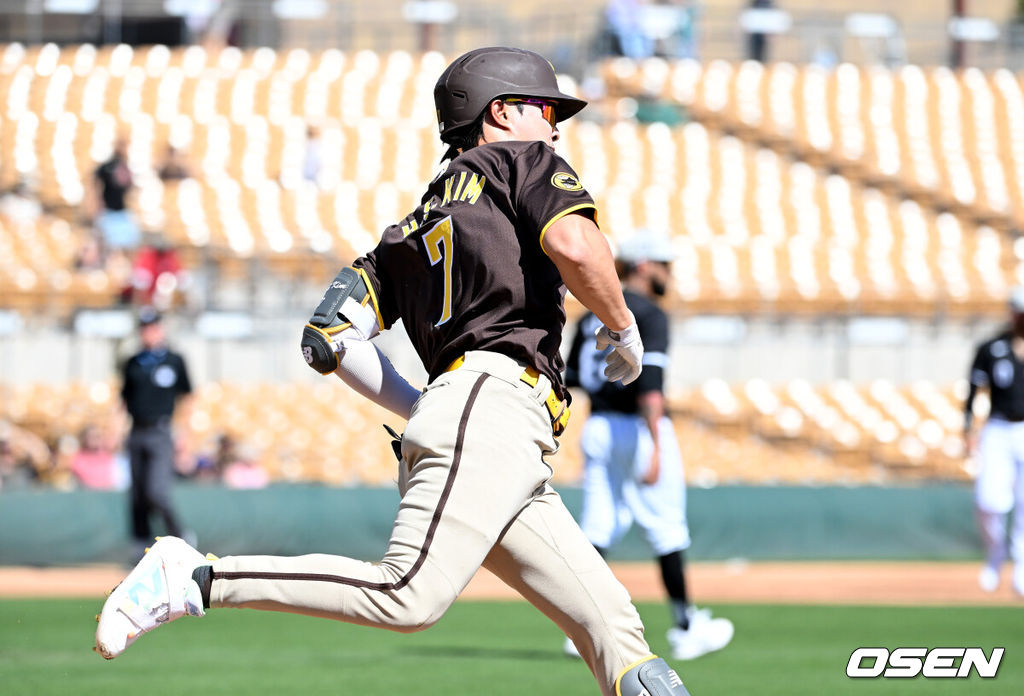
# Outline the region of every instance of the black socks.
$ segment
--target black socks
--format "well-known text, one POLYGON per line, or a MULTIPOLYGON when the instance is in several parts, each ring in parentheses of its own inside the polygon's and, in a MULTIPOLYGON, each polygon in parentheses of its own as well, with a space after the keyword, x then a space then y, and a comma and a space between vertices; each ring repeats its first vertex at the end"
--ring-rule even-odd
POLYGON ((684 570, 684 558, 681 550, 658 557, 664 586, 669 597, 676 623, 679 627, 685 630, 689 628, 689 605, 684 570))

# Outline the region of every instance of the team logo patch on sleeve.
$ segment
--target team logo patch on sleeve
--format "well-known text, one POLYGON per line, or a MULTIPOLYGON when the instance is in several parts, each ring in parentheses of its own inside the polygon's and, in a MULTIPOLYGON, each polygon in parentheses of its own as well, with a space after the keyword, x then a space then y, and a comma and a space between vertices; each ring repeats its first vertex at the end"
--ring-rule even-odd
POLYGON ((572 174, 565 172, 558 172, 553 175, 550 182, 556 187, 568 191, 575 191, 582 190, 583 186, 580 182, 577 177, 572 174))

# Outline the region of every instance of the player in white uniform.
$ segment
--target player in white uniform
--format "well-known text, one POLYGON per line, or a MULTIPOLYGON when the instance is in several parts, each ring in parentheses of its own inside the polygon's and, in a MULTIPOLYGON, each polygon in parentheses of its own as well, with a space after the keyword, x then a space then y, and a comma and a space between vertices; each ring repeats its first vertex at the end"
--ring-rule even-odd
POLYGON ((1014 561, 1013 589, 1024 597, 1024 287, 1017 287, 1012 292, 1009 305, 1011 318, 1010 327, 978 347, 970 372, 968 393, 965 403, 965 436, 968 454, 977 454, 979 465, 975 488, 975 501, 978 520, 985 548, 986 562, 979 576, 979 583, 985 591, 994 591, 999 587, 1001 567, 1006 559, 1008 542, 1010 558, 1014 561), (973 402, 978 388, 989 389, 991 405, 990 414, 977 439, 973 432, 973 402), (1012 530, 1007 535, 1007 519, 1012 510, 1012 530))
MULTIPOLYGON (((689 600, 685 579, 684 552, 691 542, 686 517, 686 491, 679 445, 664 405, 664 372, 668 365, 668 318, 654 301, 667 291, 674 252, 666 235, 642 231, 621 244, 616 259, 626 302, 635 317, 645 349, 643 371, 637 381, 627 386, 606 380, 603 373, 607 348, 599 349, 593 338, 601 323, 592 313, 582 317, 568 360, 567 383, 585 388, 591 400, 591 414, 580 436, 585 462, 581 528, 602 555, 625 534, 634 522, 641 527, 659 562, 663 582, 671 604, 675 626, 667 633, 674 659, 692 659, 727 646, 734 632, 732 622, 695 608, 689 600)), ((575 652, 571 641, 564 646, 568 655, 575 652)))

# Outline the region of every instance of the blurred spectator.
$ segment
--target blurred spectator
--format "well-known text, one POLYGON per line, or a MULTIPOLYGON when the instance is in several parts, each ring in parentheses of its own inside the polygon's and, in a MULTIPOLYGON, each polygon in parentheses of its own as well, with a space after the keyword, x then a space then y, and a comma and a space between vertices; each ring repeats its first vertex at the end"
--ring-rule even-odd
POLYGON ((815 41, 811 56, 810 62, 814 64, 830 70, 836 67, 839 63, 839 57, 831 39, 825 36, 819 36, 815 41))
POLYGON ((269 475, 260 463, 258 455, 254 448, 244 445, 239 445, 235 450, 235 454, 223 469, 223 481, 229 488, 240 489, 256 489, 266 487, 269 483, 269 475))
POLYGON ((224 433, 217 438, 215 450, 211 453, 205 451, 200 453, 196 458, 194 466, 189 475, 196 480, 206 482, 221 482, 226 465, 234 458, 234 440, 230 434, 224 433))
POLYGON ((215 454, 200 450, 196 455, 192 467, 179 467, 179 471, 196 481, 207 483, 211 483, 219 481, 220 476, 216 466, 216 459, 215 454))
POLYGON ((38 199, 33 194, 27 180, 21 179, 17 184, 0 197, 0 215, 14 223, 31 223, 42 215, 42 207, 38 199))
POLYGON ((97 183, 96 202, 97 208, 96 224, 102 235, 103 242, 107 249, 133 249, 138 246, 140 239, 140 231, 134 215, 127 207, 127 196, 132 187, 132 176, 127 163, 127 142, 119 137, 115 142, 112 157, 95 170, 95 178, 97 183))
POLYGON ((158 170, 158 176, 165 182, 176 181, 193 177, 186 155, 181 149, 168 145, 163 163, 158 170))
POLYGON ((239 39, 241 20, 238 16, 244 8, 241 0, 221 0, 214 4, 215 9, 211 14, 207 15, 205 21, 197 22, 193 27, 193 32, 201 37, 199 42, 209 51, 218 51, 226 46, 236 46, 241 45, 239 39))
POLYGON ((696 29, 696 9, 690 0, 663 0, 644 9, 645 25, 649 34, 655 38, 655 54, 668 59, 697 58, 696 29))
POLYGON ((620 55, 635 59, 651 57, 655 50, 654 40, 646 33, 642 12, 647 0, 610 0, 605 11, 607 30, 611 41, 610 52, 615 55, 620 55))
POLYGON ((653 2, 646 0, 610 0, 606 8, 604 32, 599 53, 623 56, 637 60, 657 56, 673 59, 691 58, 697 55, 695 36, 696 11, 690 0, 660 0, 653 2))
MULTIPOLYGON (((768 39, 766 34, 762 32, 753 32, 748 35, 748 59, 760 62, 765 62, 767 55, 767 47, 768 39)), ((774 5, 773 0, 750 0, 749 6, 753 9, 769 9, 774 5)))
POLYGON ((114 449, 106 439, 101 429, 94 425, 87 425, 80 434, 77 451, 71 457, 70 468, 79 484, 86 488, 102 490, 114 490, 122 487, 114 449))
POLYGON ((93 235, 89 234, 83 241, 75 254, 74 261, 74 269, 81 271, 101 270, 105 267, 104 258, 100 241, 93 235))
POLYGON ((203 453, 196 460, 191 475, 196 480, 207 482, 219 482, 231 488, 245 489, 262 488, 269 484, 270 478, 268 473, 259 461, 259 454, 254 447, 238 442, 230 433, 223 433, 217 438, 215 451, 211 453, 203 453))
POLYGON ((150 242, 137 251, 133 260, 130 285, 125 291, 128 295, 125 299, 139 305, 152 305, 161 311, 170 308, 173 304, 176 292, 180 290, 186 281, 186 272, 181 263, 178 252, 162 235, 155 235, 150 242))
POLYGON ((316 183, 319 177, 322 164, 322 153, 323 147, 319 130, 316 126, 308 125, 306 132, 306 145, 305 154, 303 162, 303 176, 306 180, 316 183))
POLYGON ((0 489, 13 489, 26 487, 38 481, 40 472, 46 470, 51 466, 52 456, 49 448, 43 439, 31 432, 8 421, 0 419, 0 489))

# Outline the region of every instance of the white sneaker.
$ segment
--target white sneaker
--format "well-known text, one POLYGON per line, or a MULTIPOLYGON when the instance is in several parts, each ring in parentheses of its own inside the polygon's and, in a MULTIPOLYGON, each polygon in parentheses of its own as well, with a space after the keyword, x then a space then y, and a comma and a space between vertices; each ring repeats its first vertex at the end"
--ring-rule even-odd
POLYGON ((1012 579, 1012 585, 1014 590, 1017 595, 1024 597, 1024 562, 1019 562, 1015 564, 1012 579))
POLYGON ((667 638, 672 650, 673 658, 679 660, 692 660, 708 653, 722 649, 730 642, 734 634, 734 626, 730 620, 723 618, 712 618, 710 611, 706 609, 693 609, 690 614, 690 623, 687 631, 677 627, 669 629, 667 638))
POLYGON ((566 637, 563 646, 563 652, 566 656, 574 658, 581 659, 581 656, 574 642, 570 638, 566 637))
POLYGON ((184 615, 204 616, 200 587, 192 578, 193 569, 210 561, 178 537, 160 537, 131 572, 111 593, 97 618, 99 624, 96 634, 96 650, 106 659, 114 659, 143 634, 184 615))
POLYGON ((999 570, 989 565, 985 565, 980 572, 978 578, 978 582, 980 587, 983 591, 991 593, 998 589, 1000 582, 1000 577, 999 570))

